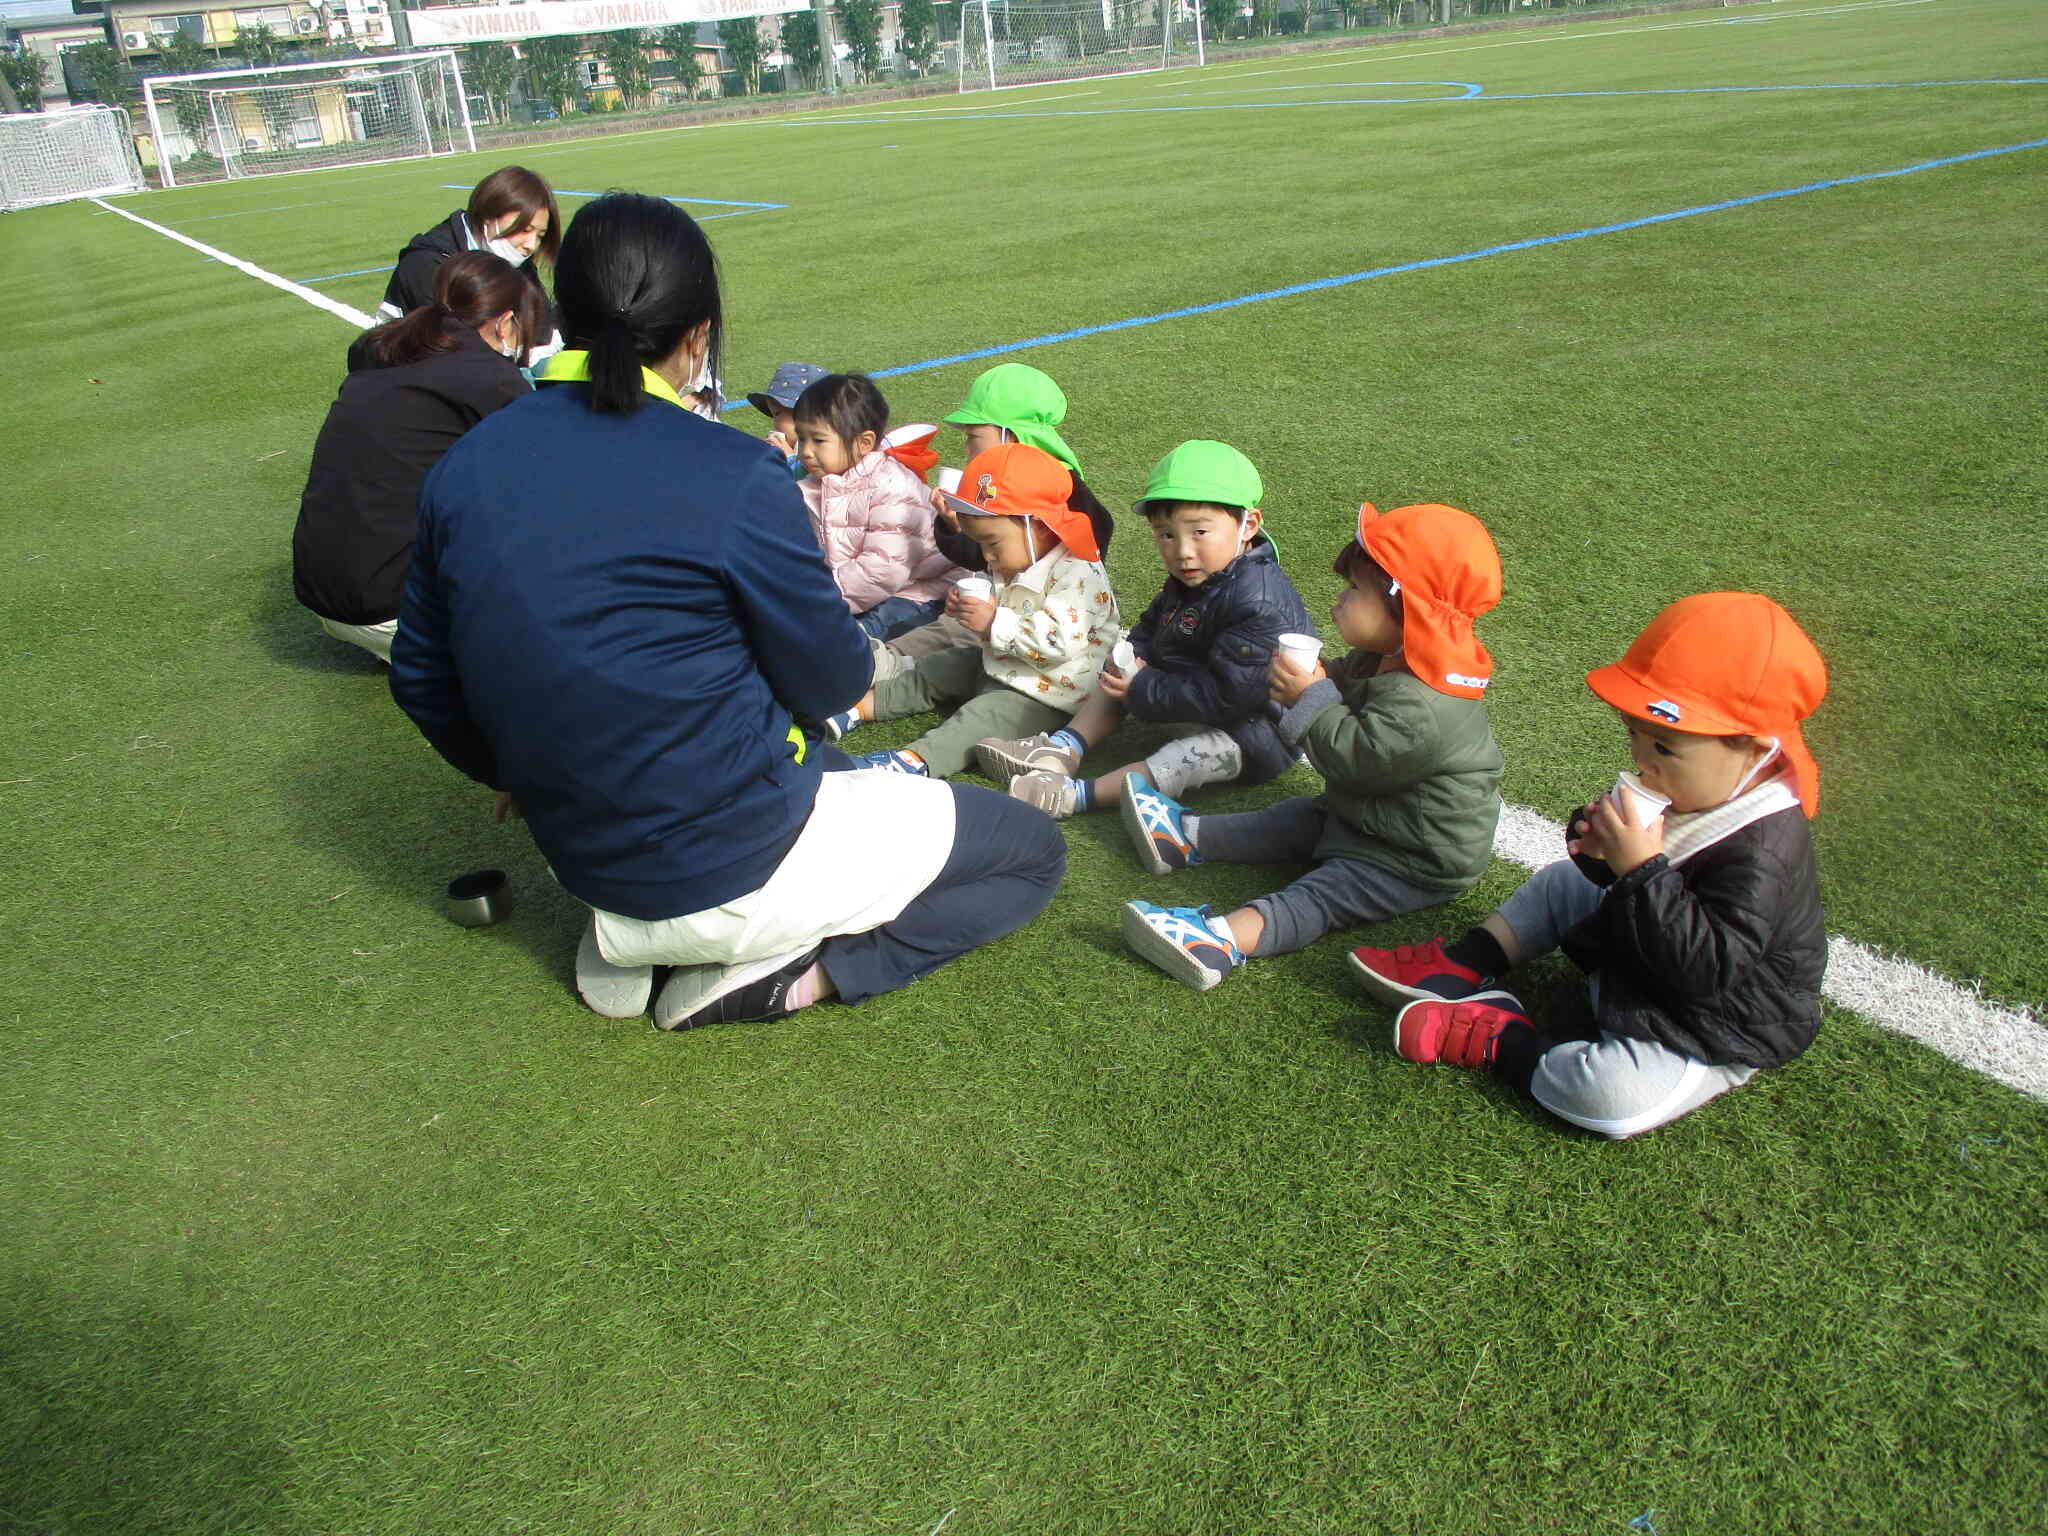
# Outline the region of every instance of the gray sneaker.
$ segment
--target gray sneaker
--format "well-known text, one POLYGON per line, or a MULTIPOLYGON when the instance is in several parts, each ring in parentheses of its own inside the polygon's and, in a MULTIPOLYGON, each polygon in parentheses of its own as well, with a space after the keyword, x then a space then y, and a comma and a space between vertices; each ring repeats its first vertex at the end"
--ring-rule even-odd
POLYGON ((1055 819, 1066 819, 1075 813, 1077 780, 1062 773, 1041 770, 1020 774, 1011 780, 1008 791, 1010 796, 1033 806, 1055 819))
POLYGON ((998 783, 1007 783, 1024 773, 1045 772, 1069 778, 1079 775, 1080 755, 1066 748, 1054 745, 1049 733, 1039 733, 1022 739, 985 738, 975 745, 977 764, 985 776, 998 783))

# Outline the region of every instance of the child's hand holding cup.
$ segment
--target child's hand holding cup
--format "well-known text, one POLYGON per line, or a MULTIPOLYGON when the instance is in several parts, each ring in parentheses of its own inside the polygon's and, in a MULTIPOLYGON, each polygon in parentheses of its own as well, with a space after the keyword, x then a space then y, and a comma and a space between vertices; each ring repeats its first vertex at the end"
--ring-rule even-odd
POLYGON ((1663 816, 1671 803, 1669 798, 1643 786, 1635 775, 1623 770, 1618 776, 1609 797, 1616 803, 1628 825, 1637 828, 1647 828, 1663 816))
POLYGON ((1320 662, 1322 643, 1315 635, 1288 633, 1280 636, 1271 660, 1269 672, 1269 697, 1283 705, 1292 705, 1314 681, 1327 675, 1320 662))
POLYGON ((947 598, 948 614, 972 632, 985 637, 990 632, 995 611, 992 580, 985 575, 971 574, 958 579, 947 598))

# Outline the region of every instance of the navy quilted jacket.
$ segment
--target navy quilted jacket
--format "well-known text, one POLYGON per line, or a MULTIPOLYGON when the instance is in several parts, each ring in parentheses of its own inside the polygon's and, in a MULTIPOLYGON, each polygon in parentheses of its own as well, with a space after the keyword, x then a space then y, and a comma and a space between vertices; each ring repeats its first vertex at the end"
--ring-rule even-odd
POLYGON ((1268 698, 1270 660, 1281 633, 1315 633, 1303 601, 1282 569, 1270 540, 1261 532, 1238 559, 1193 589, 1171 576, 1129 634, 1134 650, 1148 665, 1134 677, 1124 705, 1133 718, 1156 722, 1204 724, 1225 730, 1245 756, 1242 783, 1256 784, 1283 772, 1296 756, 1277 731, 1280 710, 1268 698))

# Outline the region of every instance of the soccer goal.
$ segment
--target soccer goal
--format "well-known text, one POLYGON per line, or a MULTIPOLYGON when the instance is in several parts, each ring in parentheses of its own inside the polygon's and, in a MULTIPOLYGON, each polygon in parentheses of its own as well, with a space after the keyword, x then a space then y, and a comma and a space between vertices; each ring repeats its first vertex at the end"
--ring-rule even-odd
POLYGON ((1148 71, 1205 63, 1200 8, 1188 0, 1035 0, 1029 4, 1005 0, 962 0, 960 50, 960 91, 1148 71))
POLYGON ((144 184, 127 112, 103 105, 84 105, 32 113, 0 115, 0 209, 12 210, 83 197, 141 190, 144 184))
POLYGON ((459 67, 453 52, 439 51, 260 69, 152 77, 144 82, 145 107, 164 186, 471 151, 475 148, 459 67))

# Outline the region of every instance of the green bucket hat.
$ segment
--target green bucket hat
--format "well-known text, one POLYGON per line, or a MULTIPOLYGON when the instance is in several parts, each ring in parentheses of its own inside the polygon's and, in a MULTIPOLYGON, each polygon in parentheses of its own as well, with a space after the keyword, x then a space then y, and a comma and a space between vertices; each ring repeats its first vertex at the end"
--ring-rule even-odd
POLYGON ((1259 474, 1247 456, 1223 443, 1203 440, 1183 442, 1160 460, 1152 472, 1136 508, 1142 514, 1153 501, 1175 501, 1209 503, 1243 509, 1259 507, 1264 491, 1259 474))
POLYGON ((960 408, 942 418, 946 423, 965 426, 992 425, 1006 429, 1017 441, 1036 447, 1060 460, 1077 476, 1082 474, 1077 458, 1055 430, 1067 413, 1067 400, 1057 384, 1045 373, 1029 365, 1010 363, 991 368, 976 378, 960 408))

